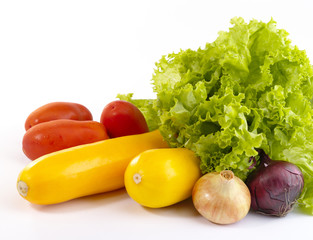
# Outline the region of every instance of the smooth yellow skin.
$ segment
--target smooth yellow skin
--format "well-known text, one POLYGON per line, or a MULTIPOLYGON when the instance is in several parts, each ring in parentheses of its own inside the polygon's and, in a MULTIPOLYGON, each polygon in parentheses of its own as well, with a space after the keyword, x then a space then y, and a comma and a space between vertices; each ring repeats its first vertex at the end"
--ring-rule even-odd
POLYGON ((17 182, 17 187, 20 195, 30 202, 37 204, 53 204, 84 196, 115 190, 124 187, 124 176, 125 170, 130 161, 137 155, 145 150, 157 148, 165 148, 169 146, 163 139, 159 131, 158 130, 147 133, 110 139, 79 146, 63 150, 43 156, 30 163, 20 172, 17 182))
POLYGON ((126 170, 124 179, 125 181, 125 187, 130 197, 140 204, 147 207, 154 208, 159 208, 172 205, 188 198, 191 196, 193 187, 196 182, 201 176, 199 165, 200 160, 196 156, 193 151, 182 148, 166 148, 164 149, 155 149, 144 151, 132 160, 129 164, 126 170))

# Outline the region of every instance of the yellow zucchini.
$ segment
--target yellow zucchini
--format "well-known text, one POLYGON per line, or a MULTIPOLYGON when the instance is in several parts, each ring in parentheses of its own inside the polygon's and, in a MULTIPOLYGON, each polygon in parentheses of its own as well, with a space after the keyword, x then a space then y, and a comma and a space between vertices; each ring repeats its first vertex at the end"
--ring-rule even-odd
POLYGON ((43 156, 28 164, 20 173, 17 181, 17 189, 21 196, 30 202, 42 205, 59 203, 80 197, 115 190, 124 187, 124 175, 126 167, 133 158, 145 150, 157 148, 165 148, 169 146, 163 139, 159 131, 155 130, 147 133, 116 138, 101 141, 70 148, 49 154, 43 156))
POLYGON ((131 161, 126 169, 124 179, 125 183, 125 187, 130 197, 140 204, 147 207, 154 208, 159 208, 169 206, 189 198, 192 194, 192 190, 197 180, 201 177, 200 164, 200 159, 196 156, 194 152, 185 148, 163 148, 161 149, 154 149, 145 151, 141 153, 131 161))

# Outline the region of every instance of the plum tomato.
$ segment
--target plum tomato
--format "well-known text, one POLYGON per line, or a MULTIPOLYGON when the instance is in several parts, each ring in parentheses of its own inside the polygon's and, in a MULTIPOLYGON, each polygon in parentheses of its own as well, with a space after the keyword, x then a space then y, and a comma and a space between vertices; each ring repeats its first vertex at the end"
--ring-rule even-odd
POLYGON ((101 116, 100 121, 105 127, 107 131, 109 136, 112 138, 124 136, 144 133, 149 131, 147 123, 141 111, 133 104, 129 102, 121 100, 116 100, 106 105, 103 110, 101 116))
POLYGON ((25 122, 25 130, 27 130, 33 126, 37 125, 37 124, 54 120, 61 119, 67 119, 84 121, 85 120, 93 120, 93 118, 91 112, 84 106, 80 104, 68 102, 52 102, 38 108, 31 113, 28 117, 25 122))
POLYGON ((22 143, 23 147, 23 151, 28 158, 32 160, 49 153, 55 152, 64 149, 76 146, 95 142, 107 139, 109 138, 106 131, 105 127, 101 123, 94 121, 82 121, 63 119, 56 120, 42 123, 34 126, 27 131, 24 135, 22 143))

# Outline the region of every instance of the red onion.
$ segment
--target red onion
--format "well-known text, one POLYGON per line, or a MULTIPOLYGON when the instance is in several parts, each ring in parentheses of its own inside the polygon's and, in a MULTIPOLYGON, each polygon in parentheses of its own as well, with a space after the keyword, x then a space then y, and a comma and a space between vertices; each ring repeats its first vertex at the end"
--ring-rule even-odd
POLYGON ((251 208, 256 211, 267 215, 280 216, 278 217, 284 216, 291 211, 302 191, 304 183, 302 172, 300 170, 297 166, 289 162, 283 161, 275 161, 270 159, 263 150, 259 150, 260 162, 259 166, 250 174, 246 182, 251 194, 251 208))

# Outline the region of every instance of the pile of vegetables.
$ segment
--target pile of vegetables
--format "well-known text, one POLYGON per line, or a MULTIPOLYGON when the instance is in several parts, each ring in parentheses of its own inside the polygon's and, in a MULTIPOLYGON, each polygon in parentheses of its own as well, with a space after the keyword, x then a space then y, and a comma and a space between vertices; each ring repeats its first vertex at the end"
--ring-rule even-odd
POLYGON ((250 209, 267 215, 284 216, 297 205, 313 214, 313 69, 305 53, 291 44, 286 31, 277 29, 274 20, 265 23, 253 20, 246 24, 242 18, 234 18, 229 32, 221 32, 215 42, 206 44, 204 49, 193 50, 189 49, 163 56, 156 64, 153 85, 156 99, 133 99, 133 94, 117 96, 121 99, 105 105, 99 122, 93 120, 90 111, 80 104, 59 102, 44 105, 30 114, 25 123, 26 132, 23 139, 23 151, 32 161, 20 172, 17 182, 18 193, 25 199, 35 204, 54 204, 80 197, 114 190, 125 187, 130 197, 143 206, 157 208, 169 206, 191 197, 195 207, 200 214, 213 223, 222 224, 233 224, 245 217, 250 209))
POLYGON ((87 108, 77 103, 55 102, 44 105, 32 112, 26 120, 25 125, 26 132, 23 139, 23 150, 26 156, 34 161, 28 164, 19 174, 17 184, 18 191, 22 197, 35 204, 55 204, 83 196, 115 190, 124 187, 124 172, 130 160, 145 150, 168 147, 166 143, 158 130, 149 132, 144 117, 137 107, 128 102, 118 100, 107 104, 102 111, 100 122, 92 121, 92 116, 87 108), (131 125, 132 130, 123 127, 131 125))
POLYGON ((215 171, 220 172, 226 169, 233 171, 236 176, 245 181, 248 176, 259 163, 258 149, 264 150, 271 159, 287 161, 296 165, 301 169, 304 179, 304 185, 302 193, 298 201, 299 206, 313 214, 313 99, 313 68, 305 52, 292 45, 285 30, 276 28, 276 23, 272 20, 267 23, 254 20, 247 23, 241 18, 235 18, 230 21, 233 25, 228 32, 220 32, 218 38, 212 43, 207 43, 203 49, 193 50, 189 49, 163 56, 157 64, 152 80, 153 88, 156 94, 156 99, 138 100, 132 98, 132 94, 124 95, 119 95, 119 98, 133 102, 144 114, 151 129, 159 128, 162 134, 171 147, 181 147, 192 149, 201 160, 200 166, 203 173, 215 171), (255 156, 256 163, 250 160, 255 156))

